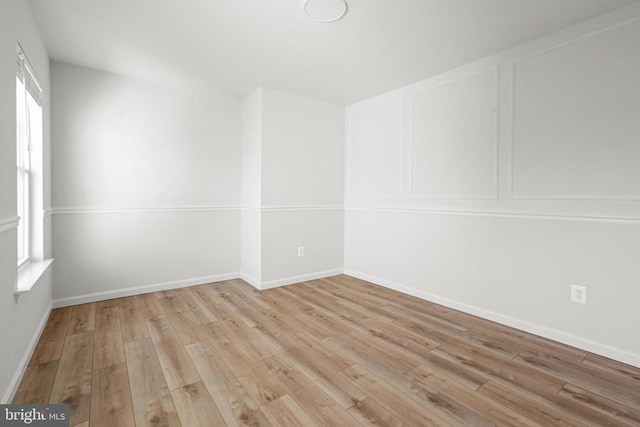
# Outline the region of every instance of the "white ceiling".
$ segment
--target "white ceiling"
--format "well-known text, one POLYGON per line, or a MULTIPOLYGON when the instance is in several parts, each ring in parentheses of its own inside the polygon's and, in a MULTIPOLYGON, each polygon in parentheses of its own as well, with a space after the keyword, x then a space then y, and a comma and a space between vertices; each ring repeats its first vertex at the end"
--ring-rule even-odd
POLYGON ((309 21, 302 9, 303 0, 30 0, 51 59, 164 83, 243 96, 263 85, 342 104, 349 104, 420 80, 629 4, 635 0, 348 0, 348 14, 338 22, 325 24, 309 21))

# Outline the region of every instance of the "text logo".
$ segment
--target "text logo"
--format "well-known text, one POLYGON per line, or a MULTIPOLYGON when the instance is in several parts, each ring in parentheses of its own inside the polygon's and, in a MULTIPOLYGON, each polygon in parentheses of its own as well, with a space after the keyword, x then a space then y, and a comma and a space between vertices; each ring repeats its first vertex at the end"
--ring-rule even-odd
POLYGON ((69 405, 63 404, 53 404, 49 405, 0 405, 0 427, 27 426, 50 427, 69 427, 69 405))

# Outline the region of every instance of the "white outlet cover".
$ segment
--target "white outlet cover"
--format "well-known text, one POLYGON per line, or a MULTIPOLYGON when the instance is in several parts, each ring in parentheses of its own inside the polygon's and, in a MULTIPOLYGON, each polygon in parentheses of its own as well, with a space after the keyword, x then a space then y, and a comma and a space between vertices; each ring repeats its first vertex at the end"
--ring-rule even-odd
POLYGON ((587 303, 587 288, 584 286, 572 285, 571 288, 571 301, 573 302, 585 304, 587 303))

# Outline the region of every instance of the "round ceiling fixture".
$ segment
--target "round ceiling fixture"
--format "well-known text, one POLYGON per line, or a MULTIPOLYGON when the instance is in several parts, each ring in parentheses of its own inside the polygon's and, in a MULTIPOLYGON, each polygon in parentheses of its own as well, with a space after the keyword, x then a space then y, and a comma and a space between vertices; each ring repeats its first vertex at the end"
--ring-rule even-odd
POLYGON ((347 11, 347 4, 345 0, 304 0, 303 8, 307 16, 313 21, 323 23, 328 23, 337 21, 345 15, 347 11))

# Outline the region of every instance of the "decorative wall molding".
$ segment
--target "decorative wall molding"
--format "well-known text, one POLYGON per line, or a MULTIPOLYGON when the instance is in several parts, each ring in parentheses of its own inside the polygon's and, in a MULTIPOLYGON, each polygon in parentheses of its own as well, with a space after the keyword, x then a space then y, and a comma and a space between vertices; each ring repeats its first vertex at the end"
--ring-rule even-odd
MULTIPOLYGON (((51 208, 45 212, 45 216, 60 215, 77 215, 100 214, 122 214, 145 213, 171 213, 212 212, 237 212, 241 211, 262 213, 277 212, 323 211, 336 211, 345 209, 343 205, 284 205, 262 206, 232 206, 180 206, 168 207, 146 208, 89 208, 65 207, 51 208)), ((2 231, 2 220, 0 220, 0 231, 2 231)))
POLYGON ((255 288, 259 290, 261 289, 260 286, 260 281, 249 275, 241 271, 240 275, 240 279, 243 280, 255 288))
POLYGON ((53 307, 57 308, 111 299, 124 297, 158 291, 175 289, 192 286, 241 278, 240 272, 233 272, 231 273, 199 277, 168 282, 159 283, 107 291, 55 299, 53 301, 53 307))
POLYGON ((511 90, 510 99, 511 103, 510 116, 508 119, 509 131, 509 138, 510 160, 508 182, 508 198, 516 200, 539 200, 572 201, 576 200, 610 202, 627 202, 640 201, 640 194, 624 196, 601 194, 582 195, 578 194, 555 195, 547 194, 529 195, 523 194, 517 195, 514 190, 515 161, 516 157, 515 151, 516 145, 515 137, 516 123, 516 84, 517 66, 518 62, 571 45, 572 44, 581 41, 634 24, 640 23, 640 18, 632 18, 616 24, 580 35, 559 43, 554 44, 527 54, 521 55, 516 58, 511 60, 511 80, 509 85, 511 90))
POLYGON ((18 226, 20 218, 17 216, 14 216, 10 217, 0 218, 0 233, 3 232, 19 227, 18 226))
POLYGON ((264 213, 275 212, 290 212, 313 211, 339 211, 344 209, 344 205, 302 205, 298 206, 261 206, 260 211, 264 213))
POLYGON ((120 208, 97 208, 75 207, 60 207, 52 208, 46 212, 50 215, 72 215, 95 214, 120 214, 143 213, 159 213, 194 212, 213 212, 236 211, 241 210, 240 206, 229 205, 231 206, 184 206, 158 207, 120 208))
POLYGON ((568 333, 504 315, 478 307, 432 294, 426 291, 408 286, 353 270, 345 268, 344 274, 404 293, 457 310, 492 321, 575 347, 638 367, 640 367, 640 355, 630 353, 623 350, 611 347, 577 336, 568 333))
POLYGON ((436 200, 499 200, 499 179, 500 157, 500 117, 501 113, 500 102, 500 65, 496 64, 490 67, 484 67, 480 70, 468 73, 455 79, 449 80, 437 85, 418 89, 413 87, 407 95, 409 105, 407 118, 408 154, 408 198, 413 199, 436 200), (420 195, 414 194, 413 186, 413 153, 414 149, 413 132, 413 123, 414 99, 416 95, 456 84, 487 72, 495 72, 495 103, 496 107, 495 122, 495 136, 494 147, 495 153, 494 192, 490 195, 484 196, 457 194, 449 196, 438 196, 420 195))
POLYGON ((52 309, 52 303, 51 301, 45 310, 35 331, 23 356, 4 395, 0 403, 7 404, 12 401, 17 391, 23 376, 28 366, 30 360, 47 323, 50 314, 52 309))
POLYGON ((562 196, 558 195, 519 195, 513 194, 509 197, 514 200, 546 200, 569 201, 584 200, 582 201, 627 202, 635 202, 640 201, 640 194, 636 196, 615 196, 602 194, 584 195, 572 195, 570 194, 562 196))
POLYGON ((258 206, 244 206, 239 209, 243 212, 256 213, 260 213, 262 212, 262 208, 258 206))
MULTIPOLYGON (((414 207, 390 206, 353 206, 331 205, 302 205, 298 206, 279 206, 245 207, 230 206, 218 207, 183 207, 161 208, 117 209, 60 208, 54 208, 47 211, 49 215, 59 215, 127 213, 160 213, 183 212, 225 212, 229 211, 262 213, 281 212, 330 211, 356 210, 365 211, 378 211, 402 213, 415 213, 449 215, 484 216, 513 218, 536 219, 569 220, 599 222, 640 223, 640 217, 625 217, 594 215, 553 214, 528 212, 524 213, 497 211, 480 211, 448 210, 414 207)), ((19 217, 0 218, 0 232, 17 227, 19 217)))
POLYGON ((515 116, 516 112, 515 107, 516 104, 515 99, 516 86, 515 75, 515 71, 516 65, 514 60, 510 65, 509 82, 508 86, 510 91, 508 95, 509 97, 510 107, 508 111, 508 116, 506 121, 508 128, 508 136, 509 158, 507 183, 508 189, 507 198, 511 199, 514 198, 514 180, 515 158, 515 116))
POLYGON ((626 224, 631 224, 636 225, 640 224, 640 217, 593 216, 564 214, 532 213, 501 212, 483 211, 444 210, 425 208, 395 207, 377 206, 346 206, 345 211, 361 211, 384 212, 410 214, 447 215, 489 217, 540 220, 575 221, 626 224))
MULTIPOLYGON (((335 269, 319 272, 286 278, 260 282, 258 289, 263 290, 304 282, 333 276, 343 274, 344 271, 342 267, 335 269)), ((254 283, 250 283, 255 287, 256 286, 254 283)))
POLYGON ((57 308, 118 298, 165 290, 169 290, 198 285, 218 282, 236 279, 242 279, 259 290, 263 290, 332 276, 344 273, 342 267, 334 269, 297 276, 267 281, 260 281, 244 273, 236 272, 211 276, 207 276, 168 282, 133 287, 63 298, 54 299, 52 303, 53 308, 57 308))

